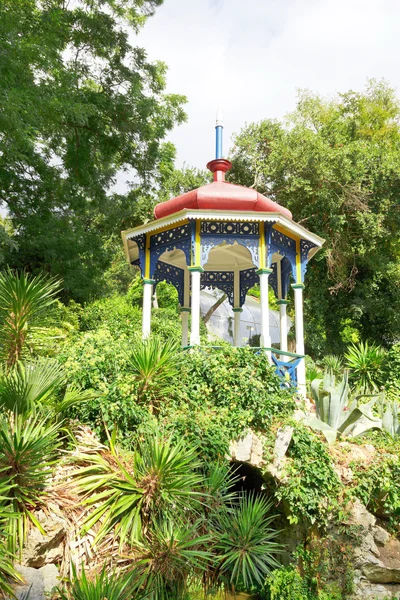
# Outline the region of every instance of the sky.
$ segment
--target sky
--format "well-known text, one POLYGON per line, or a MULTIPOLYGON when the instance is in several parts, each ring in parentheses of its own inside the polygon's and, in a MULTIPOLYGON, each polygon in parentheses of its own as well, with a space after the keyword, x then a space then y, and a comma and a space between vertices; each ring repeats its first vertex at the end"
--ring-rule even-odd
POLYGON ((295 109, 298 89, 308 89, 327 97, 350 90, 361 91, 369 78, 385 79, 398 91, 400 87, 400 0, 165 0, 163 4, 147 22, 135 42, 146 49, 150 60, 162 60, 169 66, 167 92, 186 95, 188 102, 186 109, 188 121, 174 130, 168 137, 177 147, 177 168, 184 164, 201 168, 214 157, 215 120, 218 104, 222 108, 224 124, 224 156, 228 155, 233 134, 238 133, 246 124, 266 118, 281 118, 295 109))

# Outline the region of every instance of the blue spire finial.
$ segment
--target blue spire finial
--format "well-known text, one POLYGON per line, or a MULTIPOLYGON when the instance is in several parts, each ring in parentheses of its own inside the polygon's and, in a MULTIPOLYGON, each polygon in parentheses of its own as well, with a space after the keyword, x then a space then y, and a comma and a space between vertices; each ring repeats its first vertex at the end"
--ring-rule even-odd
POLYGON ((222 112, 219 105, 218 107, 216 117, 216 159, 221 159, 223 154, 223 129, 222 112))

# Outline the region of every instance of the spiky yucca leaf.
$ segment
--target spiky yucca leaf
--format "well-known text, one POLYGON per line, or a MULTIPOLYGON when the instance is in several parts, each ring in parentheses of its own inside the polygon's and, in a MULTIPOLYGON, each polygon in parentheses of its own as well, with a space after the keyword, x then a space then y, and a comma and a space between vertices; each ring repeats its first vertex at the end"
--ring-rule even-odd
POLYGON ((233 506, 231 510, 221 511, 218 517, 215 548, 217 556, 218 572, 228 585, 234 587, 242 586, 249 591, 253 585, 262 585, 266 577, 272 569, 280 566, 275 556, 282 551, 282 546, 275 541, 279 532, 270 527, 276 515, 271 515, 272 504, 263 496, 246 495, 241 497, 237 506, 233 506))
POLYGON ((176 519, 191 504, 200 502, 201 496, 200 489, 201 475, 197 470, 200 465, 195 451, 182 442, 174 444, 170 439, 163 439, 158 435, 154 435, 138 445, 134 453, 122 455, 110 439, 111 451, 98 454, 79 453, 73 459, 84 466, 76 471, 77 484, 79 491, 85 495, 84 503, 93 508, 85 522, 84 530, 87 531, 100 522, 101 526, 96 538, 97 543, 112 530, 118 536, 121 548, 126 544, 132 545, 138 540, 148 525, 149 521, 161 515, 165 517, 173 513, 176 519))
MULTIPOLYGON (((10 502, 11 483, 3 478, 4 474, 0 472, 0 599, 14 597, 13 592, 13 585, 22 582, 22 578, 13 566, 13 557, 7 548, 5 533, 4 529, 10 516, 10 512, 6 505, 10 502)), ((15 519, 19 515, 13 515, 15 519)))
POLYGON ((45 495, 45 488, 50 478, 60 442, 58 436, 60 425, 55 424, 51 425, 39 415, 29 417, 11 414, 2 418, 0 422, 0 471, 11 486, 8 495, 9 500, 3 503, 10 512, 21 514, 21 518, 17 519, 10 513, 8 518, 6 528, 8 536, 8 548, 14 555, 18 548, 21 553, 28 524, 30 521, 38 525, 31 511, 41 503, 45 495))
POLYGON ((134 597, 152 600, 177 600, 185 597, 189 586, 198 581, 213 560, 212 551, 204 549, 211 546, 211 535, 199 535, 198 524, 188 525, 183 526, 168 519, 164 519, 160 522, 153 522, 151 528, 152 534, 150 538, 144 538, 134 544, 135 560, 130 572, 134 597))
POLYGON ((17 272, 9 271, 0 273, 0 351, 8 368, 13 367, 22 357, 29 329, 34 320, 39 319, 41 314, 56 301, 56 296, 60 289, 60 282, 44 275, 32 276, 23 272, 17 272))
POLYGON ((337 377, 342 377, 344 369, 343 365, 343 361, 341 356, 333 355, 326 355, 322 360, 322 365, 327 372, 331 375, 337 377))
POLYGON ((380 347, 373 343, 372 344, 360 342, 359 344, 352 344, 345 355, 346 364, 350 371, 351 380, 355 389, 364 394, 370 394, 376 392, 384 383, 383 377, 384 377, 383 369, 385 358, 385 351, 380 347))
POLYGON ((178 376, 178 366, 182 356, 181 350, 178 344, 173 341, 163 341, 156 337, 150 337, 150 338, 137 344, 134 348, 129 357, 129 363, 133 373, 138 381, 138 401, 148 403, 150 410, 157 409, 162 398, 167 397, 172 388, 176 383, 173 378, 178 376))
POLYGON ((83 567, 80 575, 77 574, 76 566, 72 565, 73 577, 71 584, 69 588, 59 588, 59 594, 60 600, 126 600, 131 597, 129 591, 130 581, 128 577, 123 577, 113 572, 108 574, 105 565, 102 569, 93 579, 89 579, 83 567))

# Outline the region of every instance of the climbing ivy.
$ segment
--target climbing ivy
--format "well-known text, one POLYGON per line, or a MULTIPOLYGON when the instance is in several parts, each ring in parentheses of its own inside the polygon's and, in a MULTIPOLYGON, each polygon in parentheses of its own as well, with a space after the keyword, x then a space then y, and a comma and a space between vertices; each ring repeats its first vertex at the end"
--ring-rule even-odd
POLYGON ((332 460, 326 446, 320 438, 305 427, 297 424, 294 431, 291 445, 288 452, 288 458, 282 483, 276 488, 276 496, 278 500, 284 502, 287 508, 289 523, 297 523, 302 519, 322 525, 326 524, 332 511, 336 504, 341 485, 333 466, 332 460))

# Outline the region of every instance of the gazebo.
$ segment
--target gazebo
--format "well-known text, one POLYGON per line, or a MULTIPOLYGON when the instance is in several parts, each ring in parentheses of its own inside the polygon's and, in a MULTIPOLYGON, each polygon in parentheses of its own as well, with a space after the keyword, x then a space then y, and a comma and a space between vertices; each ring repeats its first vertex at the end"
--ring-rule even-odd
POLYGON ((222 157, 222 123, 216 122, 216 158, 206 165, 213 174, 213 182, 157 205, 154 211, 155 220, 121 233, 128 262, 140 267, 144 286, 142 327, 143 339, 150 335, 153 290, 159 281, 167 281, 177 288, 181 314, 183 347, 200 345, 200 291, 204 288, 217 288, 226 293, 234 313, 234 346, 240 346, 240 317, 248 290, 258 282, 260 286, 261 323, 260 348, 267 352, 283 377, 289 376, 301 393, 305 394, 305 381, 303 306, 304 278, 308 262, 323 244, 324 240, 293 221, 291 212, 253 189, 226 182, 225 175, 232 165, 222 157), (280 349, 272 348, 269 327, 269 285, 278 299, 280 313, 280 349), (294 291, 296 353, 288 352, 287 337, 287 298, 290 284, 294 291), (189 312, 191 316, 191 325, 189 334, 189 312))

